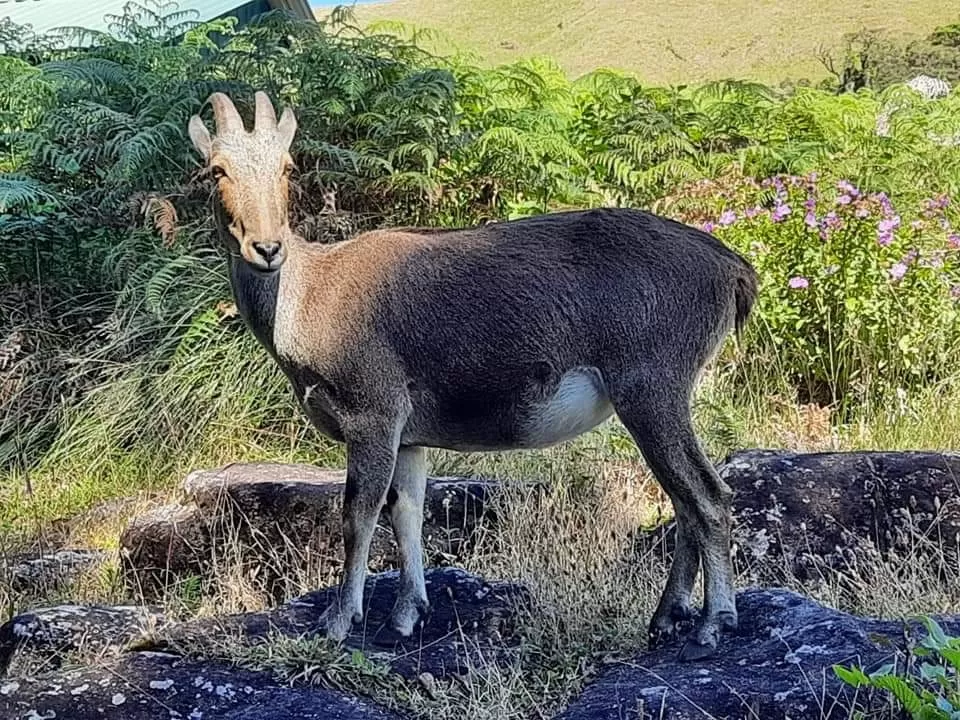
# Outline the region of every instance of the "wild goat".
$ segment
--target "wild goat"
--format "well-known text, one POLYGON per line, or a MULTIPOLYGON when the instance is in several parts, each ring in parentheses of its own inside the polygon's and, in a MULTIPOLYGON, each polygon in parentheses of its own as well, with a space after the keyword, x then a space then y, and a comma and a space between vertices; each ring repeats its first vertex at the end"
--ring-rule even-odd
POLYGON ((369 232, 331 245, 309 243, 292 232, 288 219, 290 148, 298 123, 288 107, 278 121, 267 94, 255 93, 255 128, 248 133, 233 102, 221 92, 210 96, 217 132, 213 138, 198 115, 189 121, 189 135, 217 183, 214 206, 219 233, 228 250, 230 276, 238 312, 286 374, 306 414, 321 432, 347 445, 347 475, 343 516, 345 569, 338 600, 322 617, 328 636, 341 641, 362 615, 362 599, 370 542, 380 510, 386 503, 401 556, 401 588, 390 621, 399 634, 408 635, 427 608, 421 542, 427 447, 480 451, 544 447, 582 435, 616 412, 674 505, 677 519, 677 552, 649 631, 655 640, 678 632, 677 622, 693 619, 689 598, 703 562, 705 608, 680 654, 686 660, 712 655, 722 630, 737 626, 730 552, 731 492, 704 455, 692 428, 689 402, 699 373, 734 327, 740 332, 757 294, 757 275, 748 263, 709 234, 639 210, 611 209, 565 212, 459 230, 394 229, 369 232))

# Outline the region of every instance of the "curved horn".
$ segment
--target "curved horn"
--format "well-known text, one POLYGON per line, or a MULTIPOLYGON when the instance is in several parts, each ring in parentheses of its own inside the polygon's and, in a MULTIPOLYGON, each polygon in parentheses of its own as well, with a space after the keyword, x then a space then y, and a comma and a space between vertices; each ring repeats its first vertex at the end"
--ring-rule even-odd
POLYGON ((230 133, 237 132, 244 132, 245 130, 242 119, 231 99, 223 93, 219 92, 215 92, 210 96, 209 101, 213 109, 218 134, 230 133))
POLYGON ((276 129, 277 121, 275 111, 269 96, 263 91, 257 91, 255 94, 255 119, 254 130, 256 131, 276 129))

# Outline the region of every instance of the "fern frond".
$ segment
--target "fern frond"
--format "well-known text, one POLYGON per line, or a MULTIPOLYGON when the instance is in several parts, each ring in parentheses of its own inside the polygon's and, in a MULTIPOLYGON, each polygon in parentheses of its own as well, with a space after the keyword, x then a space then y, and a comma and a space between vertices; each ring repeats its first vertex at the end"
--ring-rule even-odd
POLYGON ((10 212, 16 210, 28 209, 32 206, 44 203, 57 204, 57 198, 55 194, 40 182, 28 176, 10 173, 0 173, 0 212, 10 212))

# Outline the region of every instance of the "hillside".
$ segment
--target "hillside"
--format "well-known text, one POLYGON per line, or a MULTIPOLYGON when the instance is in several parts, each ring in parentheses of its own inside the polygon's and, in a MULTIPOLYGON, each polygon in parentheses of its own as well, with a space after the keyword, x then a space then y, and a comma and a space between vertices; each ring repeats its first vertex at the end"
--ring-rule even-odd
POLYGON ((825 71, 816 58, 818 47, 837 47, 845 34, 865 27, 912 35, 925 35, 937 26, 956 19, 956 6, 939 0, 878 0, 851 4, 814 0, 670 0, 657 3, 625 2, 621 0, 395 0, 389 3, 357 5, 356 14, 361 23, 393 19, 439 30, 458 46, 478 52, 487 62, 498 63, 529 55, 549 55, 557 59, 568 73, 577 75, 601 66, 636 72, 642 80, 654 83, 675 83, 731 77, 776 81, 786 78, 821 77, 825 71))

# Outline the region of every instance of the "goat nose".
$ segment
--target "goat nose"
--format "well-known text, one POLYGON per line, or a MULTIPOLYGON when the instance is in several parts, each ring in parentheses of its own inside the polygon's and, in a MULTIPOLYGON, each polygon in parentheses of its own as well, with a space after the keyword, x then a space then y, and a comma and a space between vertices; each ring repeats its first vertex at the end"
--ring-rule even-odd
POLYGON ((280 244, 276 242, 254 242, 253 246, 256 252, 269 264, 276 256, 280 250, 280 244))

